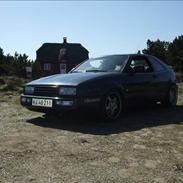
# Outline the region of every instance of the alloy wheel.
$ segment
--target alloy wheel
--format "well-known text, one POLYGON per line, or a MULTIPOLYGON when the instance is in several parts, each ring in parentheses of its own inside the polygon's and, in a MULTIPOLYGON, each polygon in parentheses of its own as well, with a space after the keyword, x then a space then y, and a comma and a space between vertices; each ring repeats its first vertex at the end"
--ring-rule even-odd
POLYGON ((111 94, 110 92, 106 98, 105 105, 105 109, 106 117, 110 119, 114 119, 118 118, 121 112, 122 105, 121 100, 121 99, 120 95, 116 92, 112 92, 111 94))

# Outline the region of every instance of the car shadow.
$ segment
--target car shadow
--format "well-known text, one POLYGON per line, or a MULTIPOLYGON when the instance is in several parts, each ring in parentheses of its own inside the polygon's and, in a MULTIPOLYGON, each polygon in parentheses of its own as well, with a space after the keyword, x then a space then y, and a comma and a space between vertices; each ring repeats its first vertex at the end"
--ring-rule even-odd
POLYGON ((98 116, 93 114, 93 110, 91 113, 83 112, 78 113, 74 112, 71 112, 66 115, 59 117, 51 117, 49 118, 41 117, 33 118, 26 121, 35 125, 47 128, 52 128, 71 131, 78 132, 86 134, 101 135, 107 135, 139 130, 145 128, 149 128, 157 126, 172 124, 176 124, 183 125, 183 106, 178 106, 173 109, 165 108, 160 105, 153 105, 151 106, 143 106, 136 108, 129 108, 124 111, 120 119, 116 120, 118 121, 108 123, 103 120, 99 120, 98 116))

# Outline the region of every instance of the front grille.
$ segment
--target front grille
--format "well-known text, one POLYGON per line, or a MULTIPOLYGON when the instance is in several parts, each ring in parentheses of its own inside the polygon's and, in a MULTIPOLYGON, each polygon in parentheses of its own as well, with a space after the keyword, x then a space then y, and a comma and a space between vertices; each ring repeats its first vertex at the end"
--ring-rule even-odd
POLYGON ((43 96, 54 97, 58 96, 59 88, 55 86, 37 86, 35 87, 34 88, 34 95, 39 96, 43 96))

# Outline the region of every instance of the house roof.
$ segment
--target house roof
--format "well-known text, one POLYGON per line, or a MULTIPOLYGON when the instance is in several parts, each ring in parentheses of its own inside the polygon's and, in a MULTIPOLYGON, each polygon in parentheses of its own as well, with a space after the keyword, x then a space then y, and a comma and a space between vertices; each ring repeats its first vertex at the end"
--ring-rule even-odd
POLYGON ((83 58, 86 54, 88 56, 89 51, 80 44, 78 43, 68 43, 65 41, 62 43, 44 43, 37 51, 37 60, 44 62, 58 62, 61 57, 65 54, 67 55, 67 59, 72 63, 77 63, 81 61, 79 60, 83 61, 82 57, 83 58), (63 50, 65 51, 63 54, 63 50))

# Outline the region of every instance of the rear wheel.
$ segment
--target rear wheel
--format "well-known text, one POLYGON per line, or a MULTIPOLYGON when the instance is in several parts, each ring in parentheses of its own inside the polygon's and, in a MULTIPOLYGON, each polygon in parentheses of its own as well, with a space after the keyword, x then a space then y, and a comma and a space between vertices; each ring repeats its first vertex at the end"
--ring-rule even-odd
POLYGON ((170 107, 175 107, 177 103, 177 91, 176 87, 172 86, 169 90, 167 96, 166 97, 162 102, 163 105, 170 107))
POLYGON ((118 91, 114 90, 111 90, 111 91, 107 93, 103 100, 102 105, 102 117, 107 120, 113 120, 117 119, 120 115, 122 110, 122 102, 121 97, 118 91))

